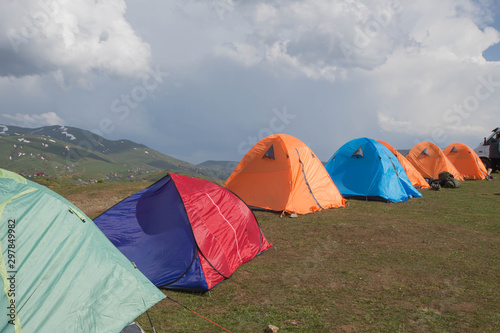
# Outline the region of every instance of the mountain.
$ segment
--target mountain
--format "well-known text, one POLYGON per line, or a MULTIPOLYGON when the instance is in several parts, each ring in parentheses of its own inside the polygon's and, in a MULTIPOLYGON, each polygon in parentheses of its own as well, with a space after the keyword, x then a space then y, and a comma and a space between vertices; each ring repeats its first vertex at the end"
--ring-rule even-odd
POLYGON ((67 126, 48 126, 36 128, 25 128, 0 124, 0 164, 2 168, 17 172, 29 177, 33 175, 46 175, 74 181, 84 181, 109 180, 120 181, 142 179, 160 178, 162 173, 171 172, 181 173, 194 176, 217 177, 214 170, 203 168, 161 153, 146 146, 127 140, 108 140, 89 131, 67 126))
POLYGON ((198 164, 198 166, 206 170, 210 170, 212 171, 214 176, 220 179, 225 180, 229 177, 238 164, 240 162, 228 161, 216 161, 210 160, 204 162, 200 164, 198 164))

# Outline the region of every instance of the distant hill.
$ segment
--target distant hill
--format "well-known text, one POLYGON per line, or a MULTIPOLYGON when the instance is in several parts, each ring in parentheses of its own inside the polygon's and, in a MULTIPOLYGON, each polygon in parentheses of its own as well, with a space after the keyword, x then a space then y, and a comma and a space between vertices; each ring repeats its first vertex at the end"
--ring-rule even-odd
POLYGON ((91 132, 74 127, 56 126, 48 126, 36 128, 25 128, 0 124, 0 167, 31 177, 45 175, 62 179, 83 182, 103 180, 114 181, 125 181, 147 179, 158 177, 167 172, 174 172, 211 178, 217 178, 215 170, 206 169, 161 153, 146 146, 127 140, 108 140, 91 132))
POLYGON ((228 161, 217 161, 209 160, 197 165, 200 167, 207 170, 211 170, 213 172, 214 176, 220 179, 226 180, 231 174, 238 164, 240 162, 228 161))

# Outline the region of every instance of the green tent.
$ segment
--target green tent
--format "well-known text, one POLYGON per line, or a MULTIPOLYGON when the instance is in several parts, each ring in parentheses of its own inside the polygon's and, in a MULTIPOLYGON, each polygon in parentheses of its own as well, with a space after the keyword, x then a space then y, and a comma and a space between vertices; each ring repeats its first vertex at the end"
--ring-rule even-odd
POLYGON ((0 332, 7 333, 99 332, 119 332, 137 317, 165 296, 124 256, 119 252, 93 222, 71 203, 52 191, 11 172, 0 169, 0 316, 0 332))

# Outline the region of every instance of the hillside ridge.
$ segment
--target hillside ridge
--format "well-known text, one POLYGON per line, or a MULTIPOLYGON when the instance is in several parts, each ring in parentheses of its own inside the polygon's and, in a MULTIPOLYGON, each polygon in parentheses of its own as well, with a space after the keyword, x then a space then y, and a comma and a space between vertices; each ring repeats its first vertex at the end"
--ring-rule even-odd
POLYGON ((214 170, 183 161, 162 153, 146 146, 126 139, 110 140, 89 131, 75 127, 55 125, 31 128, 0 124, 0 162, 3 168, 22 174, 28 177, 57 177, 62 179, 80 182, 93 182, 101 180, 112 181, 125 181, 160 178, 167 172, 183 173, 188 175, 212 178, 219 178, 214 170))

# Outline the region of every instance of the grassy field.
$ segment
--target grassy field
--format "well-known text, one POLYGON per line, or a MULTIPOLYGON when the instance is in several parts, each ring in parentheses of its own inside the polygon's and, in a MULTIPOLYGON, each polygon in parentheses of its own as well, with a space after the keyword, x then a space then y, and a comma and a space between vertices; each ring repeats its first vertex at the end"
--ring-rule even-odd
MULTIPOLYGON (((166 295, 233 332, 263 332, 269 323, 278 327, 280 332, 500 332, 500 180, 464 182, 461 189, 423 190, 424 197, 397 204, 349 200, 347 208, 324 211, 295 218, 280 217, 277 213, 255 212, 267 240, 275 245, 270 250, 239 268, 232 277, 214 288, 210 293, 198 294, 164 291, 166 295)), ((115 183, 55 189, 86 212, 89 216, 94 217, 121 199, 147 185, 115 183)), ((169 299, 165 299, 150 309, 149 313, 157 332, 223 332, 225 331, 189 311, 169 299)), ((137 320, 147 332, 153 332, 145 314, 137 320)))

